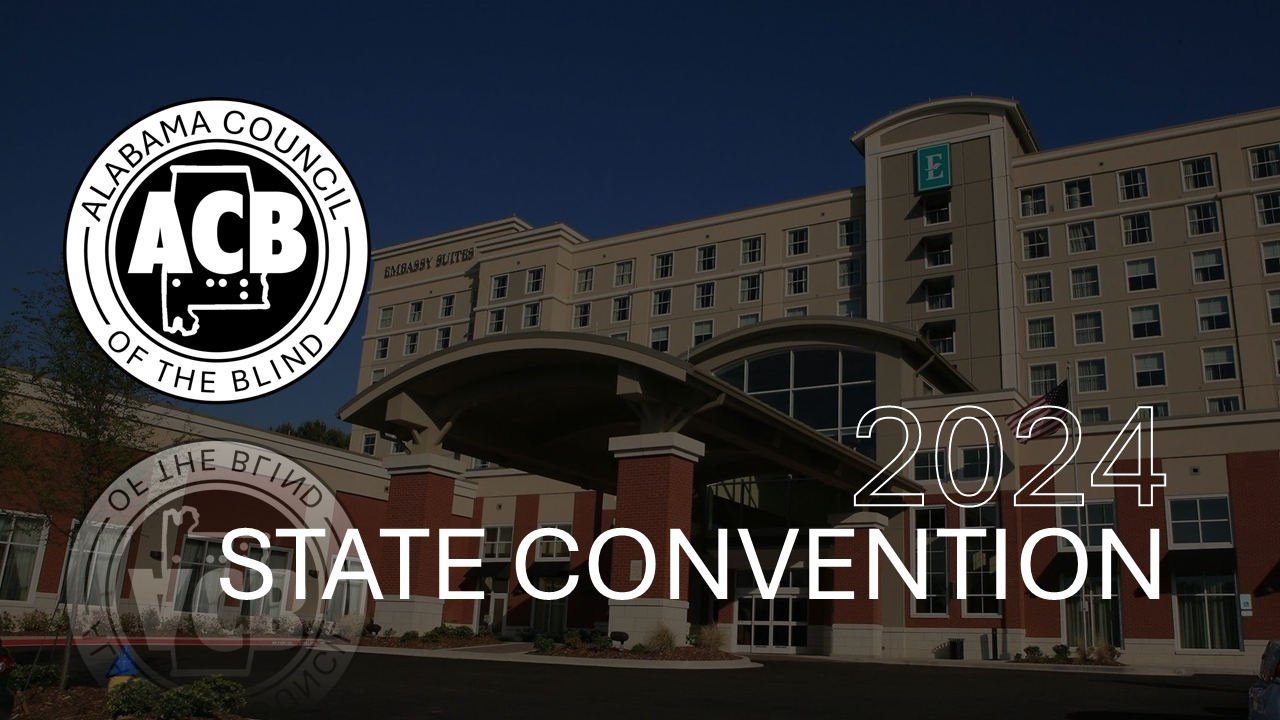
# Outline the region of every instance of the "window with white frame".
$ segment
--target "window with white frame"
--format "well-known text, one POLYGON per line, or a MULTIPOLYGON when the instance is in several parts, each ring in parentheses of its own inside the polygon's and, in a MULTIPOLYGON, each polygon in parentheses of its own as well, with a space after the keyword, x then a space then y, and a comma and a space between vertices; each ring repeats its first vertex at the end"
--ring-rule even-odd
POLYGON ((1096 230, 1094 221, 1086 221, 1067 225, 1068 251, 1072 254, 1096 251, 1097 247, 1096 238, 1096 230))
POLYGON ((1280 224, 1280 192, 1273 192, 1259 195, 1255 197, 1255 202, 1257 210, 1257 222, 1260 227, 1280 224))
POLYGON ((386 329, 391 327, 393 323, 394 307, 389 306, 380 308, 379 313, 378 329, 386 329))
POLYGON ((953 292, 954 282, 951 277, 926 280, 924 284, 927 310, 931 311, 949 309, 953 307, 953 292))
POLYGON ((1203 376, 1206 382, 1229 380, 1236 379, 1234 346, 1217 346, 1213 347, 1202 348, 1201 352, 1202 356, 1203 376))
POLYGON ((1146 198, 1148 194, 1148 189, 1146 168, 1135 168, 1124 170, 1117 173, 1119 193, 1119 198, 1122 202, 1146 198))
POLYGON ((712 320, 705 320, 703 321, 698 321, 693 324, 693 334, 692 341, 695 346, 711 340, 713 336, 713 331, 714 325, 712 320))
POLYGON ((1212 156, 1204 156, 1181 161, 1181 165, 1183 190, 1188 191, 1212 187, 1215 185, 1212 156))
POLYGON ((1170 413, 1170 407, 1168 401, 1157 401, 1155 402, 1143 400, 1142 405, 1150 409, 1144 409, 1140 407, 1139 417, 1144 420, 1155 418, 1169 417, 1170 413))
POLYGON ((1134 356, 1135 376, 1135 387, 1141 388, 1166 386, 1165 359, 1163 351, 1154 353, 1140 354, 1134 356))
POLYGON ((435 349, 438 351, 446 349, 450 346, 451 336, 451 328, 449 327, 437 328, 436 335, 435 349))
POLYGON ((1280 240, 1270 240, 1262 243, 1261 246, 1264 275, 1280 274, 1280 240))
POLYGON ((1057 363, 1049 363, 1029 366, 1030 382, 1030 392, 1033 397, 1040 397, 1046 395, 1058 386, 1057 363))
POLYGON ((952 265, 952 241, 951 234, 931 237, 924 239, 925 266, 929 268, 947 266, 952 265))
POLYGON ((575 292, 580 294, 591 292, 594 286, 594 268, 582 268, 577 271, 576 276, 575 292))
POLYGON ((695 288, 695 309, 706 309, 714 307, 715 303, 715 282, 698 283, 695 288))
POLYGON ((1093 392, 1102 392, 1107 390, 1106 362, 1104 358, 1080 360, 1076 365, 1077 379, 1077 387, 1080 393, 1093 392))
POLYGON ((612 322, 627 322, 630 318, 630 303, 631 297, 628 295, 614 298, 612 302, 612 314, 611 316, 612 322))
POLYGON ((384 337, 375 339, 375 348, 373 356, 373 360, 380 360, 388 358, 389 348, 389 338, 384 337))
POLYGON ((386 372, 386 368, 375 368, 371 371, 370 380, 371 384, 375 384, 384 379, 386 372))
POLYGON ((491 463, 485 459, 477 457, 473 457, 471 460, 471 469, 487 469, 491 467, 491 463))
POLYGON ((419 342, 419 332, 410 332, 405 335, 403 353, 405 356, 417 354, 419 342))
POLYGON ((1258 180, 1280 176, 1280 144, 1273 144, 1249 150, 1251 179, 1258 180))
POLYGON ((1071 269, 1071 294, 1073 299, 1096 297, 1100 295, 1099 267, 1095 265, 1071 269))
POLYGON ((624 260, 615 263, 614 284, 615 287, 620 287, 632 284, 633 280, 634 260, 624 260))
POLYGON ((1273 356, 1275 363, 1276 376, 1280 376, 1280 340, 1275 340, 1273 343, 1273 356))
POLYGON ((1218 233, 1220 229, 1217 202, 1208 202, 1191 205, 1186 207, 1189 236, 1198 236, 1218 233))
POLYGON ((545 271, 543 267, 530 268, 526 272, 526 294, 536 294, 542 292, 543 288, 544 278, 545 271))
POLYGON ((623 341, 629 341, 629 334, 626 330, 622 332, 611 333, 609 336, 612 339, 623 341))
MULTIPOLYGON (((925 544, 925 596, 915 600, 915 615, 947 615, 950 596, 948 589, 948 547, 946 538, 940 537, 937 531, 946 527, 947 508, 942 506, 916 508, 913 513, 915 529, 925 531, 924 540, 925 544)), ((923 453, 919 453, 915 456, 919 459, 923 453)), ((918 538, 918 532, 912 538, 918 538)))
POLYGON ((654 291, 653 295, 652 316, 662 316, 670 314, 671 310, 672 296, 672 289, 664 289, 654 291))
POLYGON ((674 260, 674 254, 670 252, 658 254, 654 256, 654 280, 668 279, 673 276, 674 260))
POLYGON ((1268 305, 1269 309, 1270 323, 1274 325, 1280 325, 1280 290, 1270 290, 1268 293, 1268 305))
POLYGON ((748 314, 740 315, 738 318, 738 328, 756 324, 760 322, 760 313, 750 313, 748 314))
POLYGON ((925 196, 922 200, 924 225, 931 226, 949 223, 951 219, 951 193, 946 191, 925 196))
POLYGON ((1103 530, 1108 529, 1115 530, 1115 502, 1111 500, 1085 502, 1084 506, 1063 506, 1059 508, 1059 526, 1071 532, 1081 539, 1085 546, 1090 549, 1101 549, 1103 530))
POLYGON ((504 332, 505 328, 505 308, 497 308, 489 310, 488 323, 488 334, 496 334, 504 332))
POLYGON ((860 286, 862 283, 862 267, 860 258, 846 258, 838 261, 837 272, 837 288, 847 288, 855 286, 860 286))
POLYGON ((741 239, 741 265, 747 265, 761 262, 762 258, 762 252, 763 236, 753 236, 741 239))
POLYGON ((837 302, 837 315, 843 317, 863 317, 861 297, 847 300, 841 300, 837 302))
POLYGON ((371 456, 375 454, 377 437, 376 433, 364 433, 362 437, 361 450, 363 454, 371 456))
POLYGON ((440 302, 439 317, 442 318, 450 317, 453 315, 455 306, 455 295, 449 294, 441 297, 440 302))
POLYGON ((959 452, 960 468, 957 479, 962 480, 981 480, 987 478, 991 469, 989 462, 989 448, 985 446, 961 447, 959 452))
POLYGON ((1045 186, 1041 186, 1026 188, 1020 190, 1020 211, 1021 217, 1028 217, 1047 213, 1047 198, 1045 186))
POLYGON ((761 278, 759 274, 742 276, 739 281, 740 291, 740 303, 758 302, 761 297, 761 278))
POLYGON ((1158 285, 1156 271, 1156 263, 1154 258, 1143 258, 1126 261, 1126 273, 1128 288, 1130 292, 1156 289, 1158 285))
POLYGON ((1104 342, 1102 311, 1089 311, 1073 315, 1074 335, 1074 341, 1075 345, 1099 344, 1104 342))
POLYGON ((408 317, 408 323, 416 323, 422 320, 423 301, 419 300, 410 303, 408 317))
POLYGON ((1034 350, 1056 348, 1056 343, 1054 325, 1054 317, 1031 318, 1027 321, 1028 343, 1029 349, 1034 350))
POLYGON ((1222 249, 1215 248, 1206 250, 1192 252, 1192 263, 1195 283, 1204 283, 1225 280, 1224 256, 1222 249))
POLYGON ((696 271, 701 272, 714 270, 716 266, 716 245, 706 245, 696 248, 696 255, 697 259, 696 266, 696 271))
POLYGON ((1027 304, 1049 303, 1053 301, 1052 278, 1050 271, 1025 275, 1024 282, 1027 304))
POLYGON ((1123 245, 1128 246, 1151 243, 1153 238, 1150 212, 1141 212, 1121 217, 1123 245))
POLYGON ((509 525, 485 526, 483 532, 481 560, 497 560, 510 559, 512 555, 513 533, 513 526, 509 525))
MULTIPOLYGON (((360 579, 346 579, 335 582, 334 592, 325 605, 325 621, 334 623, 344 617, 351 616, 363 617, 365 613, 365 604, 367 593, 367 581, 360 579)), ((364 570, 363 565, 359 558, 344 558, 339 566, 338 559, 333 557, 333 566, 338 566, 346 572, 359 572, 364 570)))
POLYGON ((1142 305, 1129 308, 1132 339, 1154 338, 1162 336, 1160 309, 1158 305, 1142 305))
POLYGON ((913 461, 913 472, 912 477, 917 483, 938 482, 941 474, 942 463, 944 462, 945 452, 941 449, 923 449, 915 453, 913 461))
POLYGON ((174 602, 174 611, 205 614, 217 612, 222 592, 219 582, 226 567, 226 558, 222 553, 222 539, 208 539, 188 536, 184 540, 182 553, 180 557, 174 602))
POLYGON ((922 335, 939 354, 951 354, 955 352, 955 331, 956 325, 955 321, 945 321, 928 323, 922 328, 922 335))
POLYGON ((1235 575, 1227 568, 1213 568, 1205 572, 1177 572, 1174 576, 1174 591, 1177 610, 1178 645, 1180 649, 1201 650, 1241 650, 1240 613, 1238 602, 1238 590, 1235 575))
POLYGON ((807 254, 809 251, 809 228, 798 228, 787 231, 787 257, 807 254))
POLYGON ((585 328, 590 326, 591 316, 591 303, 582 303, 574 306, 574 311, 573 324, 574 328, 585 328))
POLYGON ((1040 229, 1025 231, 1023 234, 1023 250, 1024 260, 1030 260, 1050 257, 1049 231, 1046 227, 1040 229))
POLYGON ((1207 413, 1213 414, 1232 413, 1237 412, 1241 409, 1239 396, 1226 396, 1224 397, 1212 397, 1207 399, 1206 404, 1207 413))
POLYGON ((1206 332, 1230 328, 1231 324, 1228 299, 1225 295, 1216 297, 1197 299, 1197 312, 1201 332, 1206 332))
MULTIPOLYGON (((543 537, 538 540, 536 556, 537 560, 566 560, 570 558, 570 553, 567 543, 556 537, 543 537)), ((572 535, 572 523, 541 523, 538 528, 553 528, 568 533, 572 535)))
MULTIPOLYGON (((964 602, 966 614, 994 615, 1000 613, 1001 603, 997 594, 997 576, 999 572, 996 560, 996 542, 994 529, 999 527, 999 506, 993 502, 974 508, 965 508, 961 510, 964 528, 986 528, 990 530, 983 537, 970 539, 968 544, 969 556, 965 562, 967 586, 967 598, 964 602)), ((986 447, 980 449, 985 456, 986 447)))
POLYGON ((1065 210, 1075 210, 1093 206, 1091 179, 1086 177, 1064 182, 1065 210))
POLYGON ((808 292, 809 285, 808 280, 808 267, 802 266, 803 267, 789 268, 787 271, 787 295, 795 295, 804 294, 808 292))
POLYGON ((786 308, 784 312, 784 317, 789 318, 807 317, 807 306, 798 306, 796 307, 786 308))
POLYGON ((26 602, 31 599, 35 584, 37 568, 36 563, 44 532, 44 521, 36 516, 0 510, 0 601, 26 602))
POLYGON ((1108 406, 1081 408, 1079 412, 1082 425, 1086 425, 1106 423, 1110 421, 1109 408, 1108 406))
POLYGON ((1176 546, 1213 546, 1222 547, 1231 546, 1233 539, 1229 501, 1227 496, 1212 496, 1208 497, 1168 498, 1168 509, 1170 528, 1170 544, 1176 546))
POLYGON ((662 352, 669 351, 670 328, 665 326, 650 329, 650 348, 662 352))
POLYGON ((853 248, 860 247, 863 242, 863 223, 862 218, 852 218, 847 220, 843 220, 838 223, 838 238, 837 247, 842 248, 853 248))
POLYGON ((534 328, 540 326, 540 316, 541 302, 536 302, 524 305, 522 324, 523 328, 534 328))
POLYGON ((491 283, 491 300, 498 300, 506 298, 508 293, 508 286, 509 276, 506 274, 492 276, 491 283))

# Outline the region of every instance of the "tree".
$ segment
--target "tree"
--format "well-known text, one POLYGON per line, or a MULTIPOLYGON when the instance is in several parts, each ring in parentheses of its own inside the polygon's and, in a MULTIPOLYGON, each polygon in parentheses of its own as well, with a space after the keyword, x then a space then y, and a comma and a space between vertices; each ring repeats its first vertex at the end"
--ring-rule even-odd
POLYGON ((345 449, 349 447, 350 434, 336 427, 332 427, 322 420, 316 419, 303 422, 295 428, 292 424, 286 423, 270 428, 274 432, 292 436, 302 439, 345 449))

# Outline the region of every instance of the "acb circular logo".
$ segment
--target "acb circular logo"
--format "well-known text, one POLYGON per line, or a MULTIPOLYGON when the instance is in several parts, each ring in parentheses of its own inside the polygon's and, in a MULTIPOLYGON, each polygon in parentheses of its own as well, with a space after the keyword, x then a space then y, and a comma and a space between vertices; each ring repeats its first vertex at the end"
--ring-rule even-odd
POLYGON ((69 209, 66 237, 66 271, 75 304, 93 337, 122 368, 151 388, 173 397, 204 402, 233 402, 261 396, 283 388, 312 370, 331 352, 354 320, 366 282, 369 254, 367 222, 357 189, 335 153, 299 121, 264 106, 231 99, 204 99, 173 105, 142 118, 113 139, 88 168, 69 209))

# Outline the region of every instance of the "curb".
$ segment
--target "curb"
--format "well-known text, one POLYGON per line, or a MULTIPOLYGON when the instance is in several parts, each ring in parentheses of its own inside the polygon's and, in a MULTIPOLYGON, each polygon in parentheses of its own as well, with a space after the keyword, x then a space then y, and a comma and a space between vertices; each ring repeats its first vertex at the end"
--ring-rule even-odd
POLYGON ((1198 668, 1132 665, 1112 666, 1089 666, 1062 664, 1017 663, 1010 661, 966 661, 922 659, 876 658, 837 655, 833 656, 795 656, 803 661, 854 663, 990 670, 1082 673, 1121 675, 1164 676, 1188 677, 1200 674, 1227 675, 1255 675, 1255 670, 1236 668, 1198 668))
POLYGON ((466 648, 459 648, 440 650, 424 650, 357 646, 347 651, 362 653, 401 656, 534 664, 575 666, 605 668, 632 669, 697 670, 731 670, 763 667, 745 656, 741 656, 736 660, 714 661, 676 661, 620 659, 616 660, 597 660, 582 658, 532 655, 523 653, 468 653, 466 648))

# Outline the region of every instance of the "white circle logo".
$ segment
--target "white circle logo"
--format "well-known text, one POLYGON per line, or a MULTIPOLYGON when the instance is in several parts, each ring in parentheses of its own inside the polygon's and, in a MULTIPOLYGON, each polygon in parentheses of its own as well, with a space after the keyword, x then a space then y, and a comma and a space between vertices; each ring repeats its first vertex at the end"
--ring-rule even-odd
POLYGON ((159 393, 200 402, 234 402, 262 396, 285 387, 316 367, 333 349, 353 322, 367 280, 369 249, 367 222, 357 189, 339 159, 315 134, 293 118, 261 105, 231 99, 205 99, 178 104, 150 114, 123 131, 104 148, 85 173, 69 210, 66 235, 66 271, 74 302, 93 337, 124 370, 159 393))

